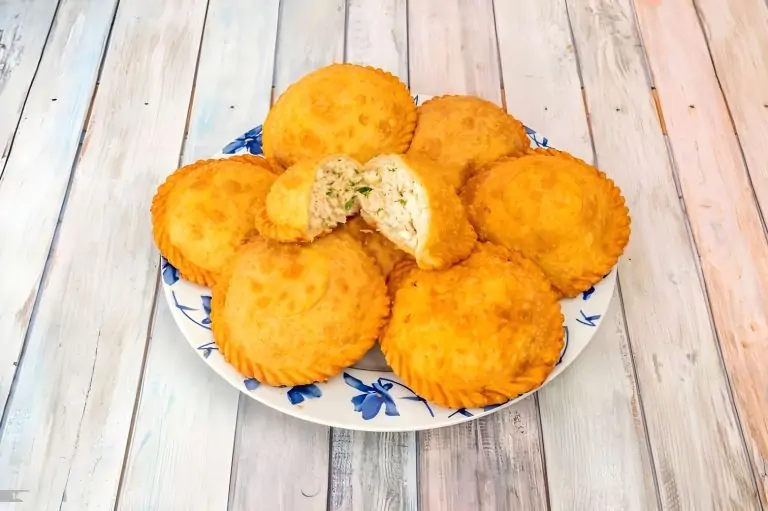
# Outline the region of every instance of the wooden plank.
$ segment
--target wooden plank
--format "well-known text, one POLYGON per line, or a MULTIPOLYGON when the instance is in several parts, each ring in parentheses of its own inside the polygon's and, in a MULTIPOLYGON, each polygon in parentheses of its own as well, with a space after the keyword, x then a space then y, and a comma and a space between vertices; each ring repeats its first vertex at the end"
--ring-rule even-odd
POLYGON ((417 493, 416 474, 417 470, 416 449, 416 435, 412 433, 367 433, 338 429, 333 430, 329 510, 336 511, 370 510, 417 511, 417 493))
POLYGON ((57 8, 58 0, 40 0, 32 2, 27 0, 4 0, 0 5, 0 176, 2 176, 22 110, 40 60, 57 8))
POLYGON ((579 58, 598 163, 622 187, 633 217, 632 238, 619 267, 627 324, 639 382, 663 508, 684 509, 757 509, 754 483, 721 364, 683 212, 674 183, 672 168, 647 78, 645 60, 630 0, 568 0, 567 4, 579 58))
MULTIPOLYGON (((86 136, 37 307, 0 444, 0 479, 7 488, 29 490, 23 496, 28 509, 105 510, 114 507, 146 344, 147 333, 157 281, 158 259, 152 244, 148 213, 153 190, 178 160, 186 120, 206 5, 205 0, 122 0, 118 12, 86 136)), ((37 143, 27 150, 44 154, 37 143)), ((93 29, 78 18, 80 30, 93 29)), ((26 171, 33 172, 38 168, 32 164, 26 171)))
MULTIPOLYGON (((738 134, 757 197, 765 217, 768 212, 768 147, 765 142, 768 138, 768 52, 768 4, 763 0, 696 0, 694 3, 704 27, 712 59, 734 123, 738 134)), ((763 450, 764 458, 768 456, 763 450)))
MULTIPOLYGON (((231 466, 240 393, 200 361, 176 326, 160 291, 132 439, 119 502, 120 509, 226 509, 229 495, 231 466)), ((270 105, 278 16, 279 0, 239 1, 211 0, 208 9, 187 139, 183 157, 185 163, 212 155, 231 139, 262 121, 270 105)))
POLYGON ((407 27, 407 9, 406 0, 385 0, 374 2, 363 0, 348 0, 347 15, 346 61, 381 68, 394 74, 408 84, 408 50, 407 27))
MULTIPOLYGON (((241 399, 232 471, 232 492, 230 496, 231 509, 239 510, 262 509, 316 511, 325 511, 328 497, 328 485, 330 446, 330 428, 306 422, 270 409, 244 396, 241 399)), ((345 17, 346 11, 344 0, 293 0, 289 2, 281 2, 275 70, 275 97, 298 78, 318 67, 344 60, 345 17)))
MULTIPOLYGON (((3 212, 0 218, 0 265, 12 278, 3 278, 3 291, 0 295, 0 336, 3 346, 0 356, 0 409, 5 409, 22 350, 46 262, 88 110, 115 8, 115 0, 96 2, 65 0, 61 5, 34 83, 30 90, 23 118, 16 133, 15 148, 8 160, 0 184, 0 202, 3 212)), ((5 89, 0 83, 0 112, 5 112, 12 98, 19 95, 17 73, 25 73, 30 64, 23 55, 19 54, 5 63, 12 67, 11 61, 25 61, 14 72, 12 68, 5 89)), ((45 20, 41 12, 26 12, 26 23, 40 23, 45 20)), ((28 45, 11 50, 15 53, 35 52, 35 43, 33 39, 28 45)), ((0 138, 12 112, 0 115, 0 138)), ((35 36, 36 25, 25 26, 21 21, 16 31, 30 30, 30 36, 35 36)), ((16 35, 18 41, 23 41, 27 35, 16 35)))
MULTIPOLYGON (((681 2, 650 3, 644 0, 637 3, 638 18, 676 163, 676 169, 692 230, 701 260, 703 275, 709 291, 709 299, 725 362, 754 459, 754 466, 762 469, 761 482, 764 497, 768 490, 765 465, 768 454, 768 290, 768 245, 738 141, 735 135, 693 3, 681 2)), ((759 11, 768 11, 763 3, 763 9, 753 9, 757 23, 747 23, 738 30, 747 33, 764 31, 768 26, 760 24, 759 11)), ((759 59, 768 57, 768 47, 747 46, 740 49, 759 59)), ((755 171, 766 168, 766 138, 763 138, 755 171)), ((767 99, 768 80, 764 80, 762 93, 767 99)), ((768 113, 763 113, 764 126, 768 128, 768 113)), ((740 77, 745 81, 753 81, 750 74, 740 77)), ((734 9, 746 16, 745 7, 734 9)), ((761 69, 764 77, 768 78, 768 71, 761 69)))
MULTIPOLYGON (((538 393, 541 413, 543 443, 546 449, 546 467, 550 502, 553 509, 598 509, 647 510, 657 507, 654 480, 639 397, 619 297, 615 296, 610 308, 590 345, 573 367, 538 393)), ((508 111, 548 137, 551 144, 588 161, 593 161, 593 150, 585 111, 576 59, 565 3, 560 0, 538 0, 534 2, 496 2, 495 9, 502 72, 508 111)))
MULTIPOLYGON (((479 420, 452 427, 418 434, 420 509, 458 510, 477 509, 547 509, 547 483, 544 475, 538 412, 536 399, 527 399, 515 406, 479 420)), ((491 0, 451 0, 442 2, 413 1, 409 3, 409 65, 412 90, 419 93, 438 94, 446 92, 477 94, 497 103, 502 104, 497 47, 491 0)))
MULTIPOLYGON (((351 511, 361 509, 416 511, 417 502, 416 433, 374 433, 333 429, 332 434, 332 449, 329 508, 334 511, 351 511)), ((383 2, 370 2, 362 0, 351 0, 348 4, 346 49, 347 61, 379 67, 395 74, 407 83, 408 79, 407 28, 407 8, 405 0, 387 0, 383 2)))
POLYGON ((422 0, 409 1, 409 60, 411 89, 421 94, 438 95, 447 93, 472 94, 500 102, 500 77, 492 0, 445 0, 438 2, 422 0))

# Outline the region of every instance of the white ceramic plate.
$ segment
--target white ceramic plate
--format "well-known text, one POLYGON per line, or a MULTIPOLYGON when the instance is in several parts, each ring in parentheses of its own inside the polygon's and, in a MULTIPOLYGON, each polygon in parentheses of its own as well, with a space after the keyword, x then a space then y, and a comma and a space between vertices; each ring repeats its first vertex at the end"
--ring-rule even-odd
MULTIPOLYGON (((480 408, 448 409, 429 402, 419 396, 389 371, 348 368, 340 375, 326 382, 292 387, 273 387, 243 376, 224 360, 214 343, 210 327, 210 313, 211 293, 209 289, 180 279, 178 271, 163 258, 161 264, 163 289, 176 323, 190 344, 210 367, 237 389, 263 404, 298 418, 330 426, 364 431, 412 431, 435 428, 464 422, 506 407, 532 394, 535 390, 520 396, 502 405, 480 408)), ((550 382, 572 364, 592 338, 609 305, 616 283, 615 267, 604 279, 589 290, 574 298, 561 301, 565 322, 565 346, 560 360, 544 384, 550 382)), ((260 125, 226 145, 217 157, 226 157, 243 153, 262 154, 260 125)), ((547 138, 526 127, 533 147, 550 147, 547 138)), ((363 367, 376 367, 376 353, 371 353, 363 367)), ((415 96, 414 101, 418 104, 426 100, 428 96, 415 96)))

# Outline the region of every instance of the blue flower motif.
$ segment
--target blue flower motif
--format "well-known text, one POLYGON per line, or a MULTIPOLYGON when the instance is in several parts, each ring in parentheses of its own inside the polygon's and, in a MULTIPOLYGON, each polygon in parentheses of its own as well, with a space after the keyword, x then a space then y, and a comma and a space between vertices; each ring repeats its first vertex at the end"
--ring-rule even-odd
POLYGON ((580 312, 581 318, 577 318, 576 321, 581 324, 592 327, 596 327, 595 321, 601 318, 601 315, 595 315, 587 316, 581 309, 580 312))
POLYGON ((248 378, 243 381, 245 388, 250 391, 254 390, 260 386, 260 382, 256 379, 254 378, 248 378))
POLYGON ((556 364, 557 365, 559 365, 562 361, 568 347, 569 341, 569 331, 568 326, 563 326, 564 332, 564 344, 559 358, 556 364))
POLYGON ((524 125, 525 132, 533 142, 537 148, 549 148, 549 143, 547 137, 541 136, 534 130, 524 125))
POLYGON ((257 155, 263 154, 262 147, 262 126, 259 125, 245 133, 228 144, 222 149, 222 153, 227 154, 233 154, 242 148, 246 148, 250 154, 257 155))
POLYGON ((210 325, 211 323, 210 315, 211 311, 211 302, 212 296, 203 296, 201 297, 203 309, 206 315, 206 317, 200 322, 204 325, 210 325))
MULTIPOLYGON (((197 325, 207 330, 211 330, 210 323, 209 313, 206 311, 206 317, 202 321, 198 321, 193 318, 189 313, 199 310, 179 303, 177 296, 175 291, 172 291, 172 297, 175 307, 188 319, 197 325)), ((203 303, 205 307, 205 299, 203 303)))
POLYGON ((310 384, 306 385, 293 386, 287 393, 287 398, 292 405, 296 405, 303 402, 307 398, 318 398, 322 396, 322 392, 318 386, 314 384, 310 384))
POLYGON ((394 385, 390 382, 382 382, 380 378, 370 386, 366 385, 360 380, 345 372, 343 376, 345 383, 350 386, 361 392, 361 394, 354 396, 351 401, 356 412, 361 412, 363 420, 369 420, 377 416, 382 406, 385 405, 385 414, 388 416, 399 416, 399 412, 393 399, 389 392, 394 385))
POLYGON ((583 300, 587 300, 592 296, 595 291, 595 290, 594 286, 591 286, 590 288, 582 293, 582 296, 583 300))
POLYGON ((210 342, 208 343, 207 343, 197 347, 197 351, 198 350, 202 351, 203 355, 203 357, 207 359, 210 355, 213 350, 218 350, 218 348, 215 344, 214 342, 210 342))
POLYGON ((178 270, 168 262, 165 258, 161 257, 161 271, 163 280, 166 285, 170 286, 176 283, 180 279, 180 275, 178 270))

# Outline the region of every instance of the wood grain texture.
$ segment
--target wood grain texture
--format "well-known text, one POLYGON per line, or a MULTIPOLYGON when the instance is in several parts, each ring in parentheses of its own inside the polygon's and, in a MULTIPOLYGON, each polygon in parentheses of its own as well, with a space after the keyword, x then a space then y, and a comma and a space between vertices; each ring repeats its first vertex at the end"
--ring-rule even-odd
MULTIPOLYGON (((0 185, 0 269, 10 277, 1 279, 3 291, 0 295, 0 337, 3 349, 0 353, 0 410, 6 405, 37 296, 40 282, 66 192, 82 129, 85 122, 115 7, 115 1, 90 2, 65 0, 61 5, 34 83, 30 90, 23 117, 16 132, 15 148, 7 161, 0 185)), ((9 88, 0 86, 0 111, 4 112, 8 102, 18 93, 15 74, 7 78, 16 84, 9 88)), ((30 31, 29 36, 25 31, 15 36, 18 42, 34 36, 39 27, 21 25, 17 29, 30 31)), ((0 113, 0 126, 10 119, 0 113)), ((34 41, 30 41, 29 51, 34 52, 34 41)), ((27 59, 19 54, 12 59, 27 59)), ((27 52, 18 48, 14 52, 27 52)), ((14 65, 7 60, 5 66, 14 65)))
MULTIPOLYGON (((709 299, 725 362, 747 436, 756 448, 754 466, 764 468, 768 452, 768 311, 768 243, 741 152, 693 4, 680 2, 657 3, 642 0, 637 2, 637 13, 653 76, 662 107, 678 176, 709 294, 709 299)), ((758 54, 762 51, 754 46, 743 50, 758 54)), ((768 491, 768 480, 761 476, 764 490, 768 491)), ((762 150, 764 157, 768 155, 764 139, 762 150)), ((758 26, 749 31, 758 32, 758 26)))
MULTIPOLYGON (((226 509, 229 496, 231 466, 240 393, 198 359, 173 321, 160 289, 155 321, 151 336, 141 393, 119 503, 120 510, 149 509, 210 510, 226 509)), ((182 159, 184 163, 211 156, 230 140, 263 120, 270 105, 279 0, 238 1, 212 0, 209 4, 189 124, 189 132, 182 159)))
MULTIPOLYGON (((305 511, 325 511, 328 498, 330 428, 306 422, 270 409, 242 395, 241 400, 232 470, 230 509, 239 510, 263 509, 292 511, 298 509, 305 511)), ((292 0, 281 3, 275 63, 275 97, 284 91, 286 87, 310 71, 331 63, 343 61, 345 16, 346 12, 344 0, 292 0)))
POLYGON ((695 4, 704 28, 713 62, 741 143, 754 188, 764 216, 768 215, 768 120, 768 4, 763 0, 695 0, 695 4))
MULTIPOLYGON (((152 244, 148 213, 152 192, 161 179, 178 163, 206 4, 204 0, 122 0, 118 13, 81 153, 41 294, 0 444, 0 478, 4 487, 29 490, 24 497, 27 510, 102 510, 114 507, 147 339, 147 327, 152 310, 152 296, 157 283, 158 259, 152 244)), ((41 152, 37 144, 29 150, 41 152)))
POLYGON ((645 60, 629 0, 567 0, 577 48, 599 166, 615 179, 626 196, 633 220, 632 237, 619 267, 629 336, 633 350, 663 508, 676 509, 757 509, 754 483, 721 364, 683 212, 674 183, 673 172, 648 83, 645 60))
POLYGON ((26 98, 36 72, 57 7, 58 0, 0 0, 0 177, 2 175, 26 98))
MULTIPOLYGON (((534 510, 547 509, 547 485, 544 474, 538 411, 535 399, 528 399, 510 408, 473 422, 418 434, 419 464, 419 510, 513 509, 534 510)), ((447 92, 476 94, 497 103, 502 104, 496 38, 491 1, 474 1, 453 0, 439 3, 422 0, 412 0, 409 4, 409 40, 411 88, 414 92, 432 94, 447 92)))
POLYGON ((438 95, 449 93, 477 95, 500 103, 500 76, 492 0, 443 0, 439 2, 428 0, 410 0, 408 4, 409 14, 409 65, 411 72, 410 81, 411 89, 421 94, 438 95))
MULTIPOLYGON (((598 509, 647 510, 657 508, 657 498, 639 395, 625 329, 620 297, 617 293, 594 338, 574 366, 538 393, 550 499, 552 509, 598 509)), ((552 145, 591 162, 593 153, 566 7, 562 0, 538 0, 534 2, 494 2, 501 63, 508 111, 548 137, 552 145)))
MULTIPOLYGON (((337 511, 374 510, 415 511, 418 499, 417 488, 416 433, 378 433, 333 429, 332 434, 332 452, 330 482, 329 510, 337 511)), ((395 74, 407 84, 408 72, 406 2, 402 0, 388 0, 384 2, 371 2, 359 0, 352 0, 348 3, 346 49, 347 61, 379 67, 395 74)))
POLYGON ((349 0, 347 7, 346 49, 345 50, 347 62, 373 66, 389 71, 408 84, 407 0, 385 0, 374 2, 366 0, 349 0))
POLYGON ((334 429, 333 433, 332 448, 330 500, 329 510, 334 511, 374 510, 413 511, 417 510, 416 450, 415 433, 371 433, 334 429))

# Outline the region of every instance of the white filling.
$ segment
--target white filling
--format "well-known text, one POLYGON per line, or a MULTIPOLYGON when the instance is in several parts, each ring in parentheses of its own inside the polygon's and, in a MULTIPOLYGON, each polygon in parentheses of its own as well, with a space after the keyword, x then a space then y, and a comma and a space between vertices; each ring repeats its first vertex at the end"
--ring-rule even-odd
POLYGON ((318 165, 315 183, 312 189, 309 224, 309 236, 314 237, 324 232, 328 232, 340 224, 346 222, 347 217, 356 214, 360 209, 358 189, 362 186, 362 174, 359 164, 354 160, 345 156, 335 156, 325 160, 318 165))
POLYGON ((395 156, 384 155, 375 158, 366 164, 363 170, 363 178, 370 191, 360 198, 362 208, 366 217, 375 223, 382 234, 397 244, 408 247, 415 253, 426 236, 427 226, 427 204, 426 195, 421 185, 407 169, 403 167, 401 158, 395 156))

